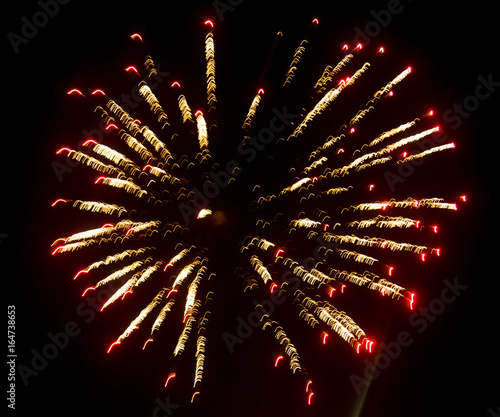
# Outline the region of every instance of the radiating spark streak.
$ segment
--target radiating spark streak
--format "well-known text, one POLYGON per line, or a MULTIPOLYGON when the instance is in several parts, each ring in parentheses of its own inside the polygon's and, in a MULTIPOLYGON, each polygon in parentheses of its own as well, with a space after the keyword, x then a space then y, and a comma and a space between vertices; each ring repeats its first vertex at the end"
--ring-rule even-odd
POLYGON ((314 221, 307 218, 303 219, 292 220, 290 223, 291 226, 296 227, 312 228, 315 227, 320 226, 323 224, 322 223, 318 221, 314 221))
POLYGON ((192 123, 194 122, 192 112, 190 107, 188 104, 186 97, 182 94, 178 96, 178 102, 179 110, 180 110, 183 121, 183 123, 191 122, 192 123))
POLYGON ((346 82, 338 86, 333 88, 324 95, 323 97, 315 106, 306 116, 303 120, 289 137, 288 139, 295 137, 302 133, 307 126, 315 117, 323 112, 340 94, 348 85, 351 85, 369 68, 370 64, 369 63, 365 63, 362 68, 358 69, 352 77, 346 82))
POLYGON ((111 165, 108 165, 103 163, 97 159, 79 151, 70 150, 67 156, 68 157, 86 165, 99 172, 107 173, 108 174, 115 175, 119 177, 125 177, 124 172, 118 168, 111 165))
POLYGON ((147 148, 131 135, 123 131, 121 131, 120 139, 124 141, 129 147, 139 155, 142 160, 149 162, 155 159, 153 155, 147 148))
POLYGON ((372 164, 385 163, 389 157, 381 158, 383 155, 391 152, 396 149, 417 141, 438 131, 438 126, 424 131, 417 134, 406 137, 385 147, 378 151, 369 153, 359 157, 349 164, 331 171, 330 175, 347 175, 352 168, 361 169, 372 164), (366 165, 366 161, 375 158, 379 158, 371 162, 366 165))
POLYGON ((291 62, 288 70, 285 75, 286 78, 284 84, 283 82, 283 86, 285 86, 291 82, 295 75, 295 71, 297 70, 297 66, 301 58, 301 57, 305 50, 305 46, 303 45, 307 44, 307 40, 302 40, 300 44, 295 51, 293 58, 291 62))
POLYGON ((136 257, 143 254, 147 251, 153 249, 149 247, 144 247, 146 248, 141 248, 137 250, 126 250, 122 252, 112 255, 108 256, 103 260, 98 261, 91 264, 79 272, 74 278, 75 280, 79 274, 83 272, 83 273, 87 273, 92 270, 98 268, 102 266, 111 264, 125 259, 129 257, 136 257))
POLYGON ((431 208, 452 209, 456 211, 457 207, 455 203, 444 203, 442 198, 426 198, 418 200, 410 197, 404 200, 397 201, 395 200, 391 200, 383 202, 367 203, 362 203, 354 205, 349 208, 355 211, 356 210, 384 210, 388 208, 413 208, 426 207, 431 208))
POLYGON ((99 281, 95 286, 97 288, 104 285, 108 284, 110 282, 117 280, 122 277, 131 272, 132 272, 142 266, 145 263, 142 261, 138 261, 126 266, 119 270, 109 275, 105 278, 99 281))
POLYGON ((185 266, 177 276, 174 282, 173 287, 175 290, 177 286, 183 285, 182 284, 185 280, 201 262, 199 261, 201 260, 196 260, 185 266))
POLYGON ((117 342, 120 343, 132 333, 133 331, 138 329, 140 325, 149 314, 161 301, 164 296, 165 289, 162 289, 147 306, 147 307, 143 309, 137 317, 131 322, 127 328, 118 338, 115 343, 117 342))
MULTIPOLYGON (((297 350, 284 330, 277 322, 267 319, 266 320, 263 325, 263 329, 270 327, 274 328, 274 337, 282 347, 284 351, 290 360, 289 365, 292 373, 298 372, 302 372, 302 367, 300 363, 300 357, 297 350)), ((281 355, 276 358, 275 363, 275 368, 278 364, 278 362, 285 358, 281 355)))
POLYGON ((332 80, 333 76, 339 72, 354 56, 352 54, 348 54, 333 68, 328 65, 323 72, 321 76, 316 83, 314 87, 315 94, 320 94, 326 89, 326 85, 332 80))
POLYGON ((167 313, 171 311, 172 308, 175 303, 175 299, 170 299, 161 310, 156 319, 151 329, 151 334, 153 334, 153 332, 158 331, 165 319, 167 313))
POLYGON ((369 147, 374 146, 380 143, 386 139, 392 136, 405 131, 406 130, 414 126, 420 119, 417 118, 410 122, 404 123, 399 126, 388 131, 384 132, 381 134, 367 145, 365 145, 369 147))
POLYGON ((308 167, 304 168, 303 173, 306 174, 328 161, 328 158, 324 157, 321 157, 321 158, 315 161, 311 164, 308 167))
POLYGON ((339 311, 329 303, 325 301, 315 301, 309 297, 307 297, 302 291, 297 290, 295 294, 301 305, 315 315, 342 338, 354 347, 366 338, 364 331, 348 316, 343 312, 339 311))
POLYGON ((311 178, 307 177, 302 179, 301 179, 296 182, 290 186, 288 187, 287 187, 280 192, 280 195, 290 192, 296 191, 297 190, 305 184, 311 181, 311 178))
POLYGON ((443 150, 455 148, 455 144, 453 143, 443 145, 434 147, 422 152, 417 154, 411 155, 398 162, 399 163, 404 163, 417 159, 421 158, 433 153, 443 151, 443 150))
POLYGON ((103 156, 117 165, 126 169, 130 167, 136 169, 137 171, 131 173, 133 174, 138 171, 138 167, 132 160, 128 158, 124 155, 112 149, 107 146, 101 144, 95 143, 92 149, 92 151, 98 154, 103 156))
POLYGON ((189 317, 186 321, 182 332, 178 340, 178 342, 174 350, 174 356, 177 356, 183 353, 185 349, 186 344, 196 319, 193 317, 189 317))
POLYGON ((139 198, 147 194, 147 191, 142 189, 138 185, 134 184, 131 180, 123 180, 116 178, 104 177, 100 177, 96 180, 96 184, 101 183, 116 188, 124 189, 128 193, 130 193, 139 198))
POLYGON ((193 314, 197 292, 200 282, 203 276, 207 269, 206 267, 201 267, 198 271, 196 276, 191 283, 188 288, 188 293, 186 299, 184 314, 184 317, 186 317, 193 314))
POLYGON ((136 284, 139 278, 136 273, 136 275, 131 278, 124 284, 105 302, 101 308, 101 312, 102 311, 111 304, 123 296, 126 292, 131 290, 136 284))
POLYGON ((173 158, 169 150, 161 140, 157 137, 153 131, 146 126, 142 126, 140 129, 142 136, 153 146, 155 150, 163 160, 167 161, 172 158, 173 158))
POLYGON ((101 237, 108 236, 117 229, 112 226, 110 227, 103 227, 95 229, 92 229, 74 234, 66 238, 60 238, 53 243, 53 247, 58 241, 62 240, 65 244, 75 242, 81 240, 91 239, 101 237))
POLYGON ((357 220, 347 223, 347 227, 364 228, 372 226, 382 228, 399 228, 418 227, 418 220, 416 220, 399 216, 398 217, 394 217, 378 215, 375 218, 363 220, 357 220))
POLYGON ((111 215, 117 213, 119 216, 128 212, 124 207, 113 204, 104 203, 92 201, 87 201, 77 200, 73 202, 73 206, 79 209, 98 213, 102 213, 111 215))
POLYGON ((396 85, 402 81, 410 74, 412 70, 411 67, 408 67, 391 81, 388 83, 382 88, 375 93, 373 98, 369 103, 373 102, 381 98, 391 91, 392 88, 396 85))
POLYGON ((196 387, 196 385, 201 383, 203 378, 205 360, 206 352, 206 340, 205 331, 206 329, 204 324, 201 324, 196 344, 196 351, 195 355, 196 361, 195 375, 193 387, 196 387))
POLYGON ((168 121, 168 117, 159 102, 157 98, 152 91, 148 85, 144 84, 139 88, 139 93, 145 100, 149 105, 151 110, 157 117, 158 122, 161 123, 163 128, 169 125, 168 121))
POLYGON ((208 148, 208 136, 206 122, 201 111, 197 111, 195 114, 196 118, 198 133, 198 138, 200 150, 202 150, 208 148))
POLYGON ((379 261, 378 260, 372 257, 358 253, 353 251, 349 251, 344 249, 338 249, 337 252, 339 253, 340 257, 354 260, 355 262, 364 263, 371 265, 375 262, 379 261))
POLYGON ((155 176, 161 179, 159 180, 163 182, 164 182, 168 181, 170 184, 179 183, 180 179, 170 174, 161 168, 148 164, 144 166, 142 171, 146 171, 155 176))
POLYGON ((250 260, 250 262, 253 267, 261 277, 263 280, 265 284, 266 284, 272 281, 272 277, 267 268, 263 265, 261 261, 257 256, 253 255, 250 260))
POLYGON ((206 69, 207 91, 207 103, 209 106, 209 111, 214 108, 215 104, 217 101, 215 91, 216 93, 215 70, 215 52, 214 39, 212 31, 209 31, 206 36, 205 41, 205 49, 206 69))
POLYGON ((133 135, 137 134, 140 130, 140 125, 136 123, 132 117, 119 105, 113 100, 109 100, 106 105, 110 112, 117 116, 120 121, 129 132, 133 135))
POLYGON ((397 242, 377 237, 366 237, 362 238, 352 235, 336 235, 325 232, 323 236, 325 240, 340 243, 347 243, 364 246, 372 247, 376 247, 393 251, 411 251, 419 254, 428 248, 427 246, 410 244, 411 243, 397 242))
POLYGON ((263 94, 263 90, 261 88, 258 93, 255 96, 252 102, 244 122, 242 128, 243 131, 245 132, 249 130, 254 122, 254 119, 256 111, 260 103, 262 94, 263 94))

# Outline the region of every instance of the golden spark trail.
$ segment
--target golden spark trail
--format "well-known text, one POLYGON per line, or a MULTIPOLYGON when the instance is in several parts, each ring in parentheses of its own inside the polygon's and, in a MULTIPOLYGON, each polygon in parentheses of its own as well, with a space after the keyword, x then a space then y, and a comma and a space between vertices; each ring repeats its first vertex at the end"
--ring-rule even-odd
POLYGON ((155 150, 163 160, 167 161, 172 158, 173 158, 170 152, 166 147, 164 143, 155 135, 155 133, 146 126, 142 126, 140 129, 141 134, 146 140, 148 142, 153 146, 155 150))
POLYGON ((173 285, 173 289, 176 289, 176 287, 182 285, 182 284, 189 275, 193 272, 194 268, 201 264, 200 259, 196 259, 196 260, 185 266, 177 276, 175 280, 173 285))
POLYGON ((131 180, 124 180, 116 178, 104 177, 99 177, 96 183, 100 183, 111 186, 111 187, 124 189, 128 193, 130 193, 139 198, 147 194, 147 191, 142 189, 138 185, 134 184, 131 180))
POLYGON ((191 283, 188 288, 188 293, 186 299, 184 314, 184 317, 187 317, 188 315, 192 315, 195 303, 196 294, 197 294, 198 287, 203 276, 207 269, 207 268, 203 266, 199 269, 197 274, 191 283))
POLYGON ((181 94, 178 98, 178 105, 181 112, 182 120, 183 118, 183 123, 187 123, 188 122, 192 123, 194 122, 193 117, 190 106, 188 104, 187 100, 185 96, 181 94))
POLYGON ((141 159, 149 163, 156 159, 150 151, 142 144, 136 139, 132 136, 124 131, 121 131, 120 138, 122 140, 134 151, 139 155, 141 159))
POLYGON ((261 277, 265 284, 272 281, 272 277, 267 268, 263 265, 261 261, 257 256, 253 255, 250 260, 250 262, 253 267, 261 277))
POLYGON ((128 212, 124 207, 113 204, 104 203, 92 201, 75 200, 72 206, 82 210, 90 211, 98 213, 102 213, 110 215, 117 213, 119 216, 128 212))
POLYGON ((347 243, 371 247, 376 247, 384 249, 388 249, 394 251, 409 251, 420 254, 429 247, 425 246, 407 243, 403 243, 377 237, 365 237, 361 238, 353 235, 337 235, 328 233, 324 233, 323 235, 326 241, 331 242, 329 241, 340 243, 347 243))
POLYGON ((305 50, 305 46, 302 45, 307 44, 307 40, 303 40, 300 44, 295 51, 293 58, 291 62, 288 70, 285 75, 286 78, 284 84, 283 82, 283 87, 290 83, 292 83, 291 82, 295 75, 295 71, 297 70, 297 66, 301 58, 301 57, 305 50))
POLYGON ((425 198, 418 200, 410 197, 406 199, 398 201, 394 199, 382 202, 362 203, 355 205, 350 206, 350 209, 355 210, 384 210, 389 207, 394 208, 412 208, 427 207, 434 208, 451 209, 456 210, 457 208, 455 203, 443 203, 443 198, 425 198))
POLYGON ((267 320, 263 324, 262 329, 264 330, 268 327, 274 328, 274 337, 282 347, 284 351, 288 356, 290 360, 289 366, 293 373, 302 371, 302 367, 300 363, 300 357, 297 350, 284 330, 282 326, 280 326, 278 322, 269 319, 265 319, 267 320))
POLYGON ((263 90, 261 88, 258 93, 255 96, 252 102, 244 122, 242 128, 243 131, 246 132, 249 130, 254 122, 254 119, 257 108, 259 106, 261 99, 261 95, 263 94, 263 90))
POLYGON ((366 227, 374 226, 382 228, 399 228, 418 227, 419 221, 413 219, 401 217, 394 217, 378 215, 377 217, 371 219, 363 220, 357 220, 347 223, 347 227, 365 228, 366 227))
POLYGON ((198 138, 200 150, 203 150, 208 148, 208 136, 206 122, 201 111, 197 111, 195 115, 196 117, 197 126, 198 132, 198 138))
MULTIPOLYGON (((124 155, 112 149, 107 146, 95 142, 94 146, 92 147, 92 151, 98 154, 103 156, 107 159, 121 167, 125 168, 127 170, 131 171, 132 175, 140 171, 140 169, 132 160, 128 158, 124 155)), ((90 142, 91 141, 86 141, 84 145, 90 142)))
POLYGON ((405 79, 411 72, 411 67, 409 67, 406 69, 397 76, 374 94, 373 99, 368 102, 368 104, 380 99, 390 92, 391 89, 396 85, 405 79))
POLYGON ((438 131, 439 131, 439 127, 435 127, 416 134, 412 135, 402 139, 387 146, 378 151, 369 153, 359 157, 349 164, 340 168, 335 169, 330 172, 329 176, 340 175, 347 175, 351 169, 355 168, 357 170, 381 163, 385 163, 392 158, 386 157, 380 158, 381 156, 401 147, 417 141, 438 131), (366 164, 367 159, 378 158, 366 164))
POLYGON ((135 135, 140 132, 141 128, 139 124, 119 105, 113 100, 109 100, 106 105, 110 111, 118 117, 120 121, 129 132, 133 135, 135 135))
POLYGON ((319 226, 323 223, 317 221, 311 220, 307 218, 302 219, 292 220, 290 223, 291 226, 296 227, 301 227, 310 228, 319 226))
POLYGON ((140 325, 143 321, 156 306, 160 303, 164 296, 165 290, 166 289, 162 289, 154 298, 148 305, 147 307, 143 309, 140 313, 130 324, 127 328, 118 338, 114 344, 119 344, 126 338, 135 330, 139 329, 140 325))
POLYGON ((346 250, 344 249, 337 249, 337 252, 341 258, 345 258, 354 260, 355 262, 364 263, 371 265, 373 265, 374 262, 378 262, 378 260, 372 257, 358 253, 358 252, 346 250))
POLYGON ((315 94, 321 94, 326 88, 326 84, 332 81, 333 76, 339 72, 342 68, 348 64, 350 60, 354 57, 352 54, 348 54, 333 68, 328 65, 323 72, 321 77, 320 77, 314 86, 315 94))
POLYGON ((367 145, 365 145, 369 147, 374 146, 378 144, 387 138, 404 131, 414 126, 420 119, 417 118, 410 122, 401 125, 388 131, 384 132, 367 145))
MULTIPOLYGON (((125 174, 123 171, 116 167, 109 165, 103 163, 97 159, 79 151, 69 150, 67 157, 75 160, 88 166, 96 171, 118 176, 124 178, 125 174)), ((60 150, 56 153, 59 153, 63 150, 60 150)))
POLYGON ((157 71, 153 60, 151 56, 149 55, 145 57, 144 66, 145 68, 148 72, 148 76, 150 77, 157 74, 157 71))
POLYGON ((450 143, 443 145, 434 147, 420 153, 408 156, 402 160, 397 162, 398 164, 400 163, 404 163, 417 159, 421 158, 433 153, 443 151, 443 150, 455 148, 455 147, 454 143, 450 143))
POLYGON ((152 334, 156 331, 158 331, 165 319, 167 313, 170 312, 175 303, 175 299, 170 299, 161 310, 156 319, 151 329, 151 334, 152 334))
POLYGON ((369 63, 365 63, 362 68, 358 69, 352 77, 347 81, 332 89, 326 93, 323 97, 306 116, 303 121, 299 124, 292 134, 290 135, 288 139, 295 137, 302 133, 307 126, 315 117, 323 112, 340 94, 344 89, 346 87, 353 84, 369 67, 371 65, 369 63))
MULTIPOLYGON (((140 248, 141 249, 133 250, 129 249, 119 253, 112 255, 108 256, 103 260, 98 261, 91 264, 85 268, 79 271, 74 278, 75 279, 82 273, 87 273, 92 270, 107 265, 123 260, 129 257, 136 257, 143 254, 148 251, 155 249, 150 247, 140 248)), ((140 266, 140 264, 136 266, 140 266)))
POLYGON ((167 114, 164 111, 157 98, 151 90, 149 86, 144 83, 139 89, 140 94, 150 106, 150 109, 157 117, 158 122, 163 124, 162 127, 169 126, 167 114))
POLYGON ((215 93, 216 89, 215 74, 215 52, 214 39, 212 31, 209 31, 205 39, 205 50, 206 68, 207 90, 207 102, 209 106, 209 111, 215 108, 215 104, 217 101, 215 93))

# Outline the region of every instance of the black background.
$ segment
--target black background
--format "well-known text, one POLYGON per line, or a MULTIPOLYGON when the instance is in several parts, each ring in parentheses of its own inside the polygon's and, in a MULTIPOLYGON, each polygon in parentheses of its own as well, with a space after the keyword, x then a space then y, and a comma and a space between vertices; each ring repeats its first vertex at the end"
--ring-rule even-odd
MULTIPOLYGON (((268 416, 272 415, 349 416, 491 415, 488 409, 498 410, 497 283, 495 197, 496 186, 497 90, 455 128, 441 122, 457 146, 455 159, 443 158, 432 175, 418 172, 407 184, 445 189, 451 195, 467 194, 468 201, 441 232, 447 248, 442 262, 424 270, 417 285, 422 306, 439 297, 446 280, 468 286, 421 334, 408 322, 408 313, 388 307, 376 320, 388 320, 379 339, 393 342, 401 331, 409 331, 413 341, 370 385, 366 396, 357 396, 348 377, 353 374, 362 376, 368 356, 358 357, 338 342, 329 350, 313 339, 306 352, 315 390, 313 405, 306 407, 302 384, 284 368, 272 368, 277 347, 258 331, 230 354, 220 334, 236 330, 238 314, 245 319, 252 306, 230 309, 215 321, 204 390, 195 405, 189 404, 191 376, 182 377, 168 392, 162 385, 170 369, 171 350, 167 341, 143 354, 138 343, 125 344, 111 356, 106 354, 107 346, 133 317, 137 307, 95 316, 80 305, 83 299, 71 278, 83 261, 60 261, 50 256, 50 243, 71 228, 73 218, 61 218, 49 204, 83 184, 77 169, 58 178, 53 169, 57 149, 83 140, 82 130, 96 127, 89 108, 65 95, 72 88, 131 91, 123 69, 130 64, 140 65, 142 57, 130 49, 130 33, 141 32, 162 70, 170 73, 164 84, 180 78, 198 107, 204 107, 203 21, 209 17, 215 21, 217 77, 221 114, 228 114, 228 126, 238 125, 255 91, 277 30, 290 37, 288 58, 316 16, 325 34, 313 50, 321 68, 330 47, 336 51, 341 42, 352 42, 356 30, 374 19, 370 12, 387 8, 387 2, 356 3, 265 1, 244 1, 219 17, 212 2, 99 2, 74 0, 62 6, 16 54, 5 35, 5 46, 2 157, 3 214, 0 228, 3 280, 8 305, 16 305, 16 334, 17 364, 32 367, 34 351, 41 352, 50 341, 49 334, 61 333, 70 322, 75 322, 78 334, 25 385, 18 373, 16 414, 25 416, 44 413, 52 415, 153 415, 160 401, 177 405, 171 415, 268 416)), ((389 59, 403 68, 411 64, 422 83, 405 103, 409 106, 436 108, 441 119, 443 112, 475 93, 479 76, 500 80, 496 65, 498 36, 492 3, 478 2, 468 5, 454 2, 402 1, 403 10, 370 42, 398 52, 389 59)), ((21 34, 23 15, 30 19, 41 7, 35 1, 11 4, 3 32, 21 34)), ((359 317, 372 316, 365 306, 359 306, 359 317)), ((231 296, 222 292, 217 299, 231 296)), ((302 337, 311 337, 306 328, 302 337)))

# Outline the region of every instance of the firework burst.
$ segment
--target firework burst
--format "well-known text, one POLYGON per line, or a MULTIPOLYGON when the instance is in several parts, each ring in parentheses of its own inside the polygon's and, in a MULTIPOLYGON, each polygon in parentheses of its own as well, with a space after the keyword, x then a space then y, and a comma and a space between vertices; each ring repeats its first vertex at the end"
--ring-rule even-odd
MULTIPOLYGON (((105 88, 86 93, 74 88, 67 94, 89 102, 116 137, 112 147, 91 139, 84 143, 80 152, 65 146, 56 153, 82 163, 105 201, 58 199, 53 204, 57 210, 85 211, 95 214, 95 227, 56 239, 51 252, 55 255, 95 249, 106 254, 75 273, 75 280, 85 282, 83 295, 112 284, 114 292, 101 307, 102 311, 146 288, 153 288, 150 302, 137 308, 137 316, 118 333, 106 351, 111 354, 138 328, 150 328, 142 349, 146 350, 168 321, 180 322, 173 357, 182 356, 189 342, 194 346, 193 402, 201 391, 209 337, 212 304, 225 302, 218 297, 214 281, 240 277, 241 293, 232 294, 237 299, 247 292, 284 294, 296 313, 297 320, 314 329, 324 343, 334 332, 356 352, 371 352, 375 342, 348 313, 336 307, 335 298, 352 286, 360 286, 406 304, 412 310, 416 302, 415 292, 398 284, 398 265, 413 258, 422 261, 441 254, 441 249, 433 246, 431 233, 437 232, 437 225, 420 220, 421 211, 457 211, 458 196, 454 202, 425 194, 423 187, 418 196, 398 198, 375 197, 382 167, 393 167, 455 147, 454 142, 416 152, 414 145, 437 132, 440 127, 428 125, 433 112, 421 111, 396 121, 385 115, 380 132, 369 129, 357 137, 357 126, 377 111, 382 102, 390 100, 394 90, 410 76, 413 68, 385 69, 386 79, 361 84, 374 65, 383 65, 379 58, 386 50, 364 51, 361 45, 343 46, 338 59, 317 72, 321 76, 310 83, 309 95, 301 111, 293 114, 288 106, 264 104, 267 94, 259 85, 247 111, 242 105, 240 134, 225 142, 222 133, 226 119, 219 120, 214 24, 205 21, 206 96, 204 109, 193 111, 179 81, 171 83, 168 97, 172 102, 164 105, 146 81, 157 72, 153 56, 145 55, 142 69, 127 67, 127 72, 141 76, 139 91, 150 119, 138 120, 107 93, 105 88), (352 91, 366 103, 340 123, 331 115, 335 105, 352 91), (316 255, 314 264, 301 261, 313 251, 316 255), (235 259, 221 267, 221 258, 235 259)), ((281 352, 274 365, 287 362, 291 372, 304 378, 307 404, 314 398, 311 383, 301 354, 286 326, 258 305, 261 329, 272 332, 281 352)), ((280 87, 285 97, 293 95, 296 77, 307 54, 308 40, 301 40, 283 73, 280 87)), ((173 383, 177 370, 166 370, 165 386, 173 383)), ((131 40, 144 46, 143 38, 135 33, 131 40)))

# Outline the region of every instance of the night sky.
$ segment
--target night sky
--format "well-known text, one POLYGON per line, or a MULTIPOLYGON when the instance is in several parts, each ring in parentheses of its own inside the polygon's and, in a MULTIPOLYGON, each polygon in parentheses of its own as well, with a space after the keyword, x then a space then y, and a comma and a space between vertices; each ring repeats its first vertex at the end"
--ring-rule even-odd
MULTIPOLYGON (((498 283, 496 227, 493 197, 497 189, 494 159, 500 78, 497 61, 498 33, 491 2, 474 2, 470 7, 452 1, 438 7, 429 1, 352 3, 267 1, 163 2, 99 2, 76 0, 50 8, 51 17, 43 13, 43 2, 23 1, 10 6, 5 25, 4 109, 2 150, 3 210, 0 227, 0 244, 7 305, 16 306, 16 410, 11 415, 136 416, 192 415, 249 416, 374 416, 471 415, 488 417, 498 415, 498 283), (160 70, 158 91, 179 79, 194 109, 205 109, 204 24, 206 18, 214 21, 219 132, 216 154, 224 161, 234 157, 235 148, 223 142, 233 140, 258 87, 267 89, 260 122, 266 123, 275 105, 297 109, 310 84, 303 83, 283 97, 277 84, 301 39, 310 39, 300 80, 306 80, 309 69, 320 75, 326 63, 335 64, 341 57, 340 44, 360 41, 373 50, 383 45, 387 50, 384 63, 373 57, 375 86, 380 86, 408 66, 413 66, 411 78, 394 91, 397 105, 380 119, 366 120, 377 131, 431 108, 437 113, 434 118, 457 148, 428 158, 391 191, 382 177, 358 180, 382 184, 381 198, 405 198, 413 194, 455 200, 467 194, 467 202, 456 212, 431 212, 440 228, 436 239, 444 252, 438 261, 405 265, 406 274, 400 282, 417 293, 418 304, 412 313, 405 305, 352 285, 343 307, 377 342, 376 353, 359 355, 333 333, 327 345, 289 310, 277 314, 292 330, 315 393, 312 404, 307 407, 303 380, 290 372, 286 364, 274 369, 273 361, 280 349, 270 334, 248 327, 243 342, 229 348, 222 334, 237 334, 239 324, 246 321, 258 296, 242 293, 234 271, 238 260, 226 252, 214 255, 221 268, 210 326, 204 383, 195 404, 189 404, 192 391, 192 347, 178 361, 178 378, 169 390, 162 386, 172 367, 172 348, 179 333, 164 331, 146 352, 141 351, 143 337, 132 337, 108 355, 105 350, 144 306, 130 299, 100 314, 91 299, 80 297, 84 284, 71 280, 77 270, 95 260, 80 252, 52 257, 50 244, 57 238, 86 228, 89 216, 75 211, 52 210, 50 204, 58 198, 85 192, 88 199, 103 197, 92 188, 94 173, 82 166, 69 167, 54 153, 62 146, 75 146, 88 135, 101 135, 103 143, 113 145, 87 102, 65 95, 73 87, 88 91, 101 87, 116 99, 131 91, 137 83, 123 70, 129 65, 141 66, 146 53, 151 53, 160 70), (387 364, 380 358, 379 368, 369 384, 360 383, 372 370, 375 356, 391 351, 387 364), (146 50, 134 46, 129 36, 138 31, 147 42, 146 50), (272 59, 268 61, 277 31, 285 34, 272 59), (314 17, 321 22, 316 31, 310 27, 314 17), (34 18, 40 27, 30 28, 34 18)), ((268 167, 261 159, 244 168, 241 184, 267 180, 302 152, 301 146, 291 147, 286 154, 258 156, 277 161, 268 167)), ((227 192, 218 201, 241 214, 246 208, 232 201, 246 196, 227 192)), ((358 104, 355 93, 338 110, 338 120, 344 120, 358 104)), ((312 128, 313 136, 325 138, 331 133, 325 120, 312 128)), ((295 248, 298 260, 310 255, 313 248, 295 248)), ((235 215, 234 224, 243 229, 245 216, 235 215)), ((222 242, 232 242, 233 232, 219 234, 222 242)))

